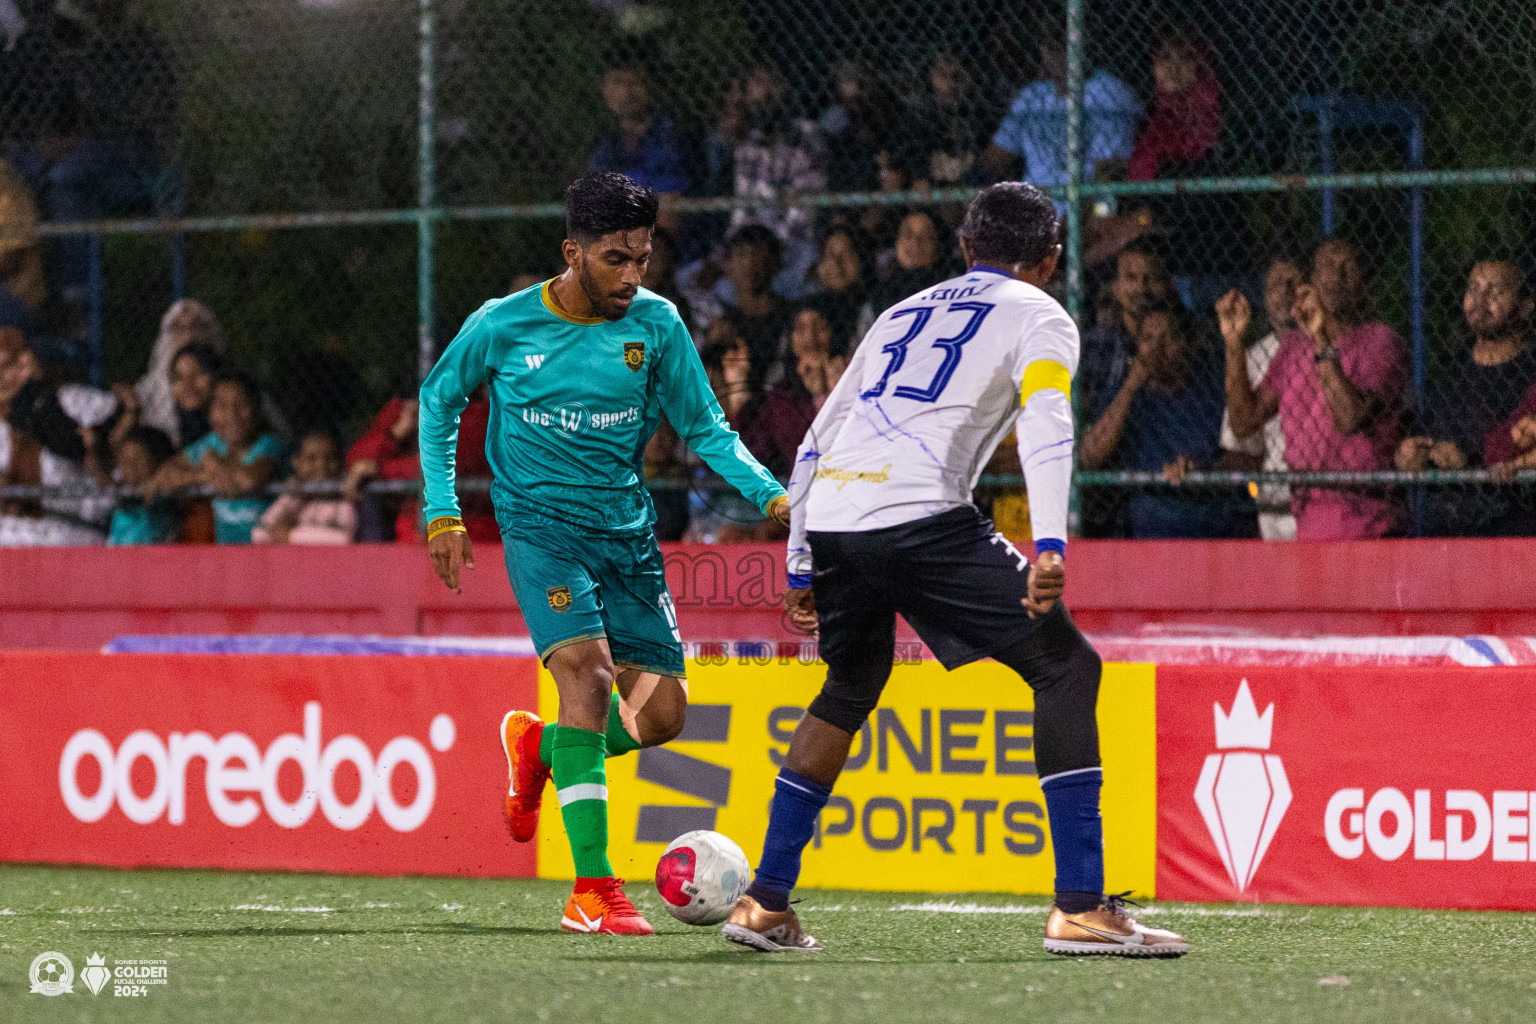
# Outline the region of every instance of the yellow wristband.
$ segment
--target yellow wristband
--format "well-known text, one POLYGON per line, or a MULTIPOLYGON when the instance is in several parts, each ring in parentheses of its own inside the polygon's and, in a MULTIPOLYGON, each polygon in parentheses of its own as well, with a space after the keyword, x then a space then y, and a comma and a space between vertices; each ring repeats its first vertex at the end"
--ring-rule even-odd
POLYGON ((440 535, 453 532, 459 532, 468 533, 461 518, 455 517, 437 517, 428 524, 428 531, 427 538, 429 542, 440 535))

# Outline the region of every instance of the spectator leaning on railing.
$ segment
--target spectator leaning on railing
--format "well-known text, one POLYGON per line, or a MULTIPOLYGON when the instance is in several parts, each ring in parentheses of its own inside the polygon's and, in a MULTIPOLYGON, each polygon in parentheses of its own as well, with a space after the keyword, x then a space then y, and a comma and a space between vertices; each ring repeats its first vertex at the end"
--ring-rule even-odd
MULTIPOLYGON (((1417 411, 1413 434, 1402 441, 1396 452, 1396 468, 1404 471, 1477 469, 1490 435, 1510 417, 1536 378, 1536 351, 1527 332, 1534 305, 1520 268, 1507 261, 1484 261, 1473 266, 1463 298, 1463 312, 1474 342, 1431 378, 1424 406, 1417 411)), ((1530 495, 1524 490, 1491 489, 1475 485, 1437 486, 1426 490, 1424 532, 1431 536, 1485 536, 1527 532, 1531 518, 1530 495)))
MULTIPOLYGON (((1210 469, 1217 458, 1222 405, 1220 360, 1211 348, 1197 344, 1184 309, 1175 302, 1147 308, 1137 323, 1138 350, 1116 395, 1094 410, 1094 420, 1083 436, 1080 459, 1084 468, 1095 469, 1116 453, 1122 468, 1160 473, 1177 486, 1189 471, 1210 469)), ((1251 503, 1228 492, 1158 487, 1135 492, 1128 503, 1133 536, 1139 539, 1252 537, 1256 532, 1251 503)))
MULTIPOLYGON (((1364 274, 1356 247, 1342 239, 1330 239, 1317 250, 1308 284, 1298 287, 1295 314, 1299 329, 1286 334, 1263 379, 1254 388, 1243 374, 1227 374, 1227 406, 1233 431, 1239 439, 1254 433, 1279 412, 1285 437, 1287 462, 1293 471, 1368 471, 1389 469, 1400 435, 1399 417, 1407 370, 1402 341, 1387 325, 1366 318, 1364 274)), ((1398 509, 1383 488, 1350 486, 1293 488, 1292 504, 1300 540, 1379 539, 1400 527, 1398 509)))
POLYGON ((284 454, 282 438, 267 429, 261 415, 261 395, 253 380, 243 373, 227 372, 215 385, 209 413, 211 432, 185 449, 180 458, 169 460, 140 490, 145 500, 151 502, 170 492, 190 486, 205 485, 215 493, 212 505, 218 544, 250 544, 252 530, 271 501, 262 492, 279 473, 284 454))
MULTIPOLYGON (((1252 318, 1248 299, 1235 288, 1216 303, 1216 312, 1224 342, 1227 378, 1251 389, 1256 382, 1262 381, 1280 345, 1280 334, 1296 329, 1294 311, 1296 292, 1303 279, 1299 263, 1287 256, 1272 260, 1265 279, 1264 303, 1270 329, 1261 339, 1243 348, 1252 318)), ((1239 440, 1231 428, 1230 413, 1223 411, 1221 447, 1233 456, 1228 461, 1232 469, 1278 472, 1287 470, 1284 430, 1278 414, 1265 422, 1261 430, 1239 440)), ((1267 540, 1296 540, 1296 521, 1291 509, 1291 492, 1287 484, 1261 484, 1256 490, 1260 536, 1267 540)))
POLYGON ((302 492, 303 485, 334 482, 341 468, 341 444, 339 438, 326 430, 312 430, 303 437, 292 461, 294 472, 289 481, 290 489, 265 510, 252 533, 252 542, 256 544, 334 546, 351 544, 356 537, 358 522, 357 505, 343 497, 309 495, 302 492))
POLYGON ((86 464, 93 454, 109 450, 111 434, 125 416, 119 397, 79 385, 56 385, 49 380, 28 343, 29 318, 18 300, 0 293, 0 483, 68 488, 86 493, 24 501, 0 501, 0 546, 68 546, 101 544, 105 540, 113 504, 110 495, 93 494, 93 475, 86 464))

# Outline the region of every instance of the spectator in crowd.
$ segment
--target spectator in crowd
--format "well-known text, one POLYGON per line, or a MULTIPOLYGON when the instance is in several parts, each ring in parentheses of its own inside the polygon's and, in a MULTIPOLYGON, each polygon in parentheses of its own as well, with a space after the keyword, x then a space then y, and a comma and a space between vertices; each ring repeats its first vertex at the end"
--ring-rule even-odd
POLYGON ((176 356, 171 366, 170 381, 175 433, 170 435, 179 449, 202 438, 211 430, 209 415, 216 381, 223 373, 223 361, 212 346, 202 343, 185 346, 176 356))
MULTIPOLYGON (((1212 469, 1219 452, 1218 440, 1223 403, 1220 362, 1214 351, 1196 345, 1183 308, 1175 303, 1158 303, 1145 310, 1137 323, 1137 352, 1116 395, 1096 410, 1093 423, 1083 435, 1081 462, 1086 469, 1099 468, 1118 450, 1123 468, 1161 473, 1176 486, 1190 470, 1212 469)), ((1257 535, 1251 503, 1245 507, 1225 492, 1156 487, 1134 493, 1129 502, 1132 535, 1139 539, 1247 537, 1257 535)))
POLYGON ((702 334, 702 326, 695 323, 690 301, 680 290, 676 279, 680 264, 680 252, 675 234, 663 227, 657 227, 652 234, 652 252, 642 280, 643 286, 675 304, 684 322, 695 336, 702 334))
POLYGON ((167 461, 140 490, 145 500, 151 502, 172 491, 199 484, 211 488, 216 541, 221 544, 249 544, 254 526, 270 503, 262 491, 278 474, 285 450, 281 437, 267 429, 261 413, 261 394, 252 378, 237 371, 228 371, 216 381, 209 410, 210 432, 183 450, 181 458, 167 461))
POLYGON ((816 258, 812 209, 790 202, 795 193, 825 190, 827 183, 825 140, 817 123, 797 117, 790 107, 788 85, 779 69, 765 64, 753 69, 746 78, 744 132, 734 152, 734 195, 744 203, 732 213, 732 229, 755 223, 767 226, 782 241, 781 270, 775 283, 777 292, 790 299, 797 298, 807 270, 816 258))
MULTIPOLYGON (((174 503, 166 500, 147 501, 138 495, 120 496, 111 519, 108 545, 146 545, 172 543, 176 538, 178 526, 174 503)), ((163 465, 175 456, 175 448, 169 436, 157 428, 138 425, 128 430, 115 447, 114 483, 127 488, 138 488, 149 482, 163 465)))
MULTIPOLYGON (((419 402, 414 374, 402 377, 391 400, 377 414, 367 431, 349 450, 342 496, 349 502, 363 502, 365 486, 373 480, 419 480, 421 472, 417 442, 419 402)), ((485 451, 489 420, 489 401, 483 388, 474 394, 460 417, 456 463, 460 479, 489 479, 491 472, 485 451)), ((360 533, 362 540, 393 540, 403 543, 425 543, 418 499, 411 497, 402 501, 396 499, 365 503, 362 510, 368 528, 360 533)), ((462 517, 472 542, 499 543, 500 533, 488 492, 472 492, 461 497, 462 517)))
POLYGON ((1173 282, 1161 248, 1142 238, 1127 246, 1116 256, 1116 274, 1106 291, 1110 301, 1094 326, 1083 334, 1079 369, 1075 386, 1081 393, 1086 407, 1093 408, 1099 395, 1117 390, 1138 347, 1136 341, 1140 318, 1154 305, 1165 305, 1176 300, 1173 282))
POLYGON ((937 52, 928 65, 924 88, 910 101, 904 122, 904 145, 899 152, 897 169, 910 187, 921 191, 981 184, 981 158, 991 135, 987 106, 967 69, 954 52, 946 49, 937 52))
POLYGON ((868 192, 901 187, 901 180, 887 147, 896 110, 895 102, 864 61, 857 59, 843 59, 833 65, 830 76, 831 102, 817 120, 825 144, 827 188, 835 192, 868 192))
POLYGON ((729 423, 755 458, 777 476, 787 475, 814 412, 807 401, 797 402, 790 389, 782 384, 766 388, 752 373, 750 347, 727 318, 710 324, 702 357, 714 393, 729 423))
POLYGON ((0 501, 0 547, 93 545, 104 543, 113 505, 111 496, 92 494, 94 481, 85 463, 90 448, 105 449, 110 432, 123 413, 115 396, 79 385, 58 386, 49 382, 28 343, 29 320, 25 309, 13 296, 0 296, 0 484, 66 487, 86 492, 82 495, 27 501, 0 501))
POLYGON ((778 359, 789 313, 788 303, 771 287, 781 265, 782 249, 779 238, 763 224, 747 224, 734 232, 727 242, 726 273, 733 288, 733 300, 724 311, 750 350, 754 381, 761 386, 767 383, 778 359))
POLYGON ((799 428, 802 440, 812 420, 837 384, 848 365, 850 354, 850 339, 846 324, 835 319, 835 306, 828 303, 820 296, 814 296, 801 304, 792 321, 790 355, 794 361, 794 374, 785 373, 786 385, 805 413, 802 424, 794 424, 799 428))
MULTIPOLYGON (((1516 473, 1525 470, 1536 469, 1536 385, 1533 385, 1510 418, 1491 433, 1484 447, 1484 462, 1492 469, 1495 479, 1504 483, 1511 481, 1516 473)), ((1536 533, 1536 515, 1530 514, 1530 489, 1528 484, 1525 488, 1527 515, 1524 525, 1526 533, 1536 533)))
MULTIPOLYGON (((173 304, 161 318, 160 330, 152 350, 148 370, 135 386, 141 408, 140 422, 166 432, 180 449, 202 438, 209 430, 206 414, 211 399, 213 378, 222 373, 225 340, 218 320, 207 306, 194 299, 182 299, 173 304), (181 362, 180 354, 193 346, 198 346, 192 362, 181 362), (177 370, 183 373, 180 392, 177 383, 177 370)), ((287 423, 274 401, 266 394, 261 395, 261 412, 269 427, 280 435, 287 434, 287 423)))
MULTIPOLYGON (((1400 413, 1407 370, 1403 342, 1388 326, 1367 317, 1365 278, 1358 250, 1349 242, 1337 238, 1326 241, 1316 252, 1308 282, 1298 288, 1294 314, 1299 329, 1286 333, 1263 379, 1252 389, 1237 375, 1227 377, 1227 404, 1232 430, 1239 439, 1252 435, 1279 412, 1285 438, 1287 463, 1293 471, 1366 471, 1390 468, 1400 437, 1400 413)), ((1381 489, 1360 486, 1292 489, 1292 505, 1300 540, 1378 539, 1400 528, 1397 507, 1381 489)))
POLYGON ((37 233, 38 215, 32 192, 7 161, 0 160, 0 288, 22 302, 32 314, 36 314, 47 297, 37 233))
POLYGON ((341 468, 341 446, 339 438, 329 431, 311 430, 302 438, 293 462, 293 475, 290 479, 290 489, 269 506, 252 532, 252 542, 259 544, 333 546, 352 544, 356 536, 358 525, 357 506, 344 498, 304 494, 303 486, 336 480, 341 468))
POLYGON ((816 266, 815 299, 829 322, 843 330, 850 339, 850 350, 857 344, 872 322, 874 316, 869 312, 864 281, 866 275, 865 261, 855 228, 838 220, 829 228, 822 242, 821 253, 816 266))
POLYGON ((671 118, 656 109, 647 72, 643 62, 627 57, 609 67, 603 76, 601 96, 614 121, 599 136, 588 159, 588 171, 593 172, 612 171, 622 173, 655 190, 665 201, 657 222, 673 232, 679 227, 677 213, 667 210, 666 200, 686 192, 690 185, 686 147, 671 118))
MULTIPOLYGON (((1509 419, 1536 378, 1536 354, 1528 330, 1534 305, 1524 276, 1515 264, 1505 261, 1483 261, 1472 268, 1463 298, 1463 313, 1474 344, 1430 380, 1424 406, 1418 410, 1415 433, 1399 443, 1395 459, 1396 469, 1408 472, 1478 468, 1488 439, 1509 419)), ((1431 536, 1483 536, 1525 532, 1532 509, 1519 507, 1529 494, 1453 485, 1428 488, 1424 500, 1424 532, 1431 536)))
MULTIPOLYGON (((983 176, 991 181, 1018 176, 1022 164, 1023 178, 1040 187, 1068 184, 1066 98, 1067 64, 1064 32, 1047 32, 1039 47, 1041 78, 1025 86, 1016 96, 982 157, 983 176)), ((1121 163, 1132 156, 1137 126, 1143 107, 1128 85, 1105 70, 1095 69, 1084 82, 1084 178, 1093 181, 1104 162, 1121 163)), ((1066 216, 1066 203, 1057 201, 1058 215, 1066 216)))
MULTIPOLYGON (((1119 391, 1136 351, 1140 319, 1152 306, 1176 301, 1172 280, 1160 249, 1147 239, 1137 239, 1120 251, 1116 258, 1116 275, 1104 292, 1109 301, 1093 327, 1082 333, 1080 362, 1073 386, 1079 395, 1080 407, 1086 411, 1101 408, 1119 391)), ((1128 493, 1122 488, 1087 488, 1079 494, 1082 536, 1094 538, 1118 538, 1130 535, 1128 493)), ((1102 468, 1122 468, 1118 451, 1108 456, 1102 468)))
POLYGON ((958 271, 949 257, 953 242, 934 214, 924 210, 912 210, 903 217, 896 238, 892 263, 872 290, 871 297, 872 308, 877 316, 890 306, 958 271))
MULTIPOLYGON (((0 103, 7 111, 25 111, 25 120, 7 130, 13 165, 39 195, 49 221, 76 221, 174 210, 180 186, 165 172, 162 154, 174 125, 178 92, 173 60, 161 38, 140 19, 137 3, 86 1, 31 4, 26 30, 8 51, 0 77, 0 103)), ((87 236, 65 236, 53 246, 60 291, 78 320, 70 329, 83 331, 92 242, 87 236)))
MULTIPOLYGON (((803 410, 795 408, 782 387, 766 388, 753 372, 751 348, 727 317, 710 324, 701 356, 712 389, 730 425, 739 433, 743 445, 769 470, 782 477, 791 465, 804 430, 796 433, 796 425, 805 423, 803 410)), ((699 543, 724 543, 773 538, 775 525, 733 491, 697 486, 691 493, 686 540, 699 543)), ((700 468, 699 477, 708 475, 700 468)))
POLYGON ((198 440, 207 432, 206 417, 199 423, 190 424, 192 431, 183 432, 182 413, 191 407, 206 413, 207 402, 211 400, 212 378, 219 371, 218 360, 224 349, 224 340, 218 320, 207 306, 194 299, 183 299, 174 303, 161 318, 160 329, 151 353, 149 369, 135 386, 141 405, 140 422, 166 433, 179 448, 198 440), (177 357, 185 349, 194 344, 202 346, 197 361, 210 375, 201 389, 200 401, 186 407, 178 404, 174 380, 177 357))
MULTIPOLYGON (((1163 37, 1153 50, 1153 75, 1156 89, 1150 116, 1138 137, 1127 168, 1128 181, 1219 176, 1222 172, 1219 147, 1222 128, 1222 94, 1211 65, 1209 46, 1189 31, 1176 30, 1163 37)), ((1167 250, 1173 257, 1172 271, 1185 305, 1197 309, 1208 309, 1220 292, 1215 290, 1217 278, 1246 263, 1241 242, 1242 209, 1227 196, 1217 194, 1150 196, 1144 205, 1155 226, 1166 234, 1167 250)))
MULTIPOLYGON (((1303 280, 1299 262, 1286 256, 1273 259, 1266 274, 1264 300, 1270 330, 1251 345, 1244 346, 1251 321, 1251 309, 1245 295, 1233 288, 1215 305, 1225 350, 1227 387, 1252 387, 1263 378, 1280 346, 1281 334, 1295 330, 1294 305, 1297 290, 1303 280)), ((1228 464, 1238 471, 1282 472, 1286 470, 1284 429, 1277 414, 1264 423, 1262 429, 1240 440, 1232 431, 1229 413, 1223 412, 1220 447, 1234 458, 1228 464)), ((1291 510, 1291 492, 1286 484, 1262 484, 1257 493, 1260 537, 1266 540, 1296 540, 1296 522, 1291 510)))

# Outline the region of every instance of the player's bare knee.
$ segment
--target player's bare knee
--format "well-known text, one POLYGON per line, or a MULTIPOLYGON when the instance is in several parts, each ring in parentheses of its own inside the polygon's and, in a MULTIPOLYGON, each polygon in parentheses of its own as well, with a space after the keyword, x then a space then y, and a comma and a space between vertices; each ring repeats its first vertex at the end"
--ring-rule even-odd
POLYGON ((636 717, 639 728, 639 739, 645 747, 665 744, 680 735, 685 725, 687 709, 686 692, 680 680, 668 677, 661 679, 636 717))

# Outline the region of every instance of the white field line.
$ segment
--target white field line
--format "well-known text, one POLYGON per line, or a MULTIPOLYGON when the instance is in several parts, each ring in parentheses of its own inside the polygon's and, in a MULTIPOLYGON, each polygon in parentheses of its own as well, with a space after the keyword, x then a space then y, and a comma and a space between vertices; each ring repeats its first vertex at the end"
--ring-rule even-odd
POLYGON ((236 911, 251 911, 293 913, 327 913, 336 912, 336 908, 326 906, 312 907, 287 907, 275 905, 241 904, 229 908, 236 911))

